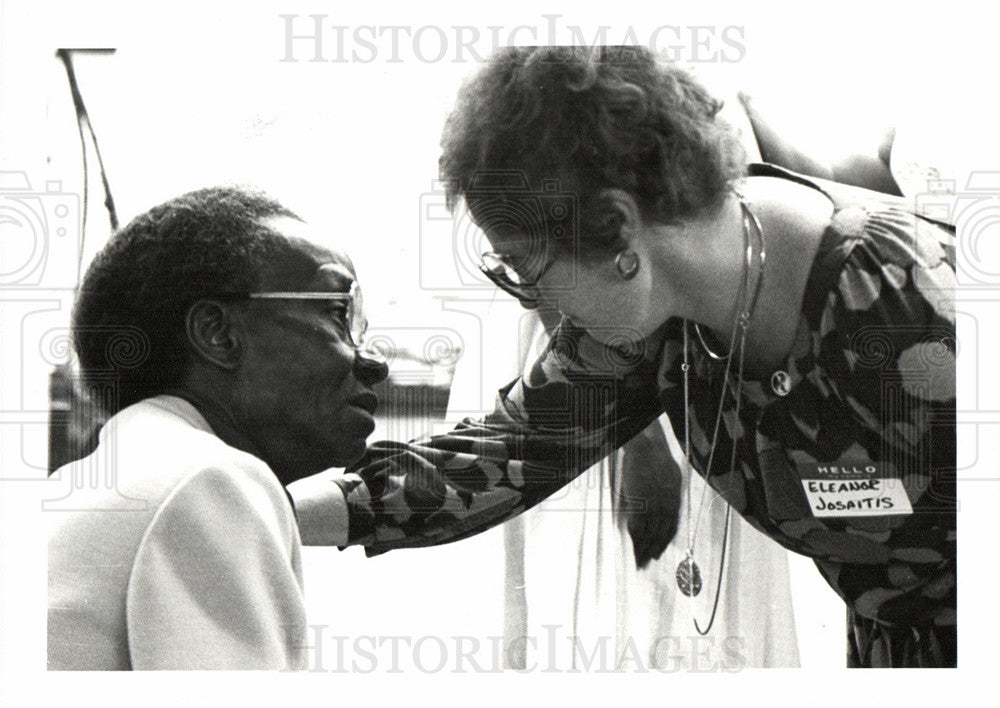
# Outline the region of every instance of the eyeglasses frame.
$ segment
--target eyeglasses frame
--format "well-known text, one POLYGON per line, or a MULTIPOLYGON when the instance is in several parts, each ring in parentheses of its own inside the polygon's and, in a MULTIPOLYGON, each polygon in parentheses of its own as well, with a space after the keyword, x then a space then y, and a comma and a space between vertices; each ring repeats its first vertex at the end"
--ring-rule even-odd
POLYGON ((498 274, 487 266, 485 262, 487 258, 494 258, 512 271, 516 272, 515 268, 508 262, 503 254, 491 251, 481 253, 481 260, 478 266, 479 270, 492 282, 498 287, 519 300, 523 307, 527 309, 538 309, 538 291, 537 284, 558 258, 557 256, 548 259, 543 268, 531 282, 515 283, 503 274, 498 274))
POLYGON ((321 300, 347 303, 349 308, 348 315, 348 334, 353 345, 360 350, 364 347, 364 340, 368 325, 367 318, 364 313, 363 301, 359 284, 355 280, 348 293, 340 293, 324 291, 275 291, 255 292, 236 294, 225 294, 220 297, 228 297, 261 300, 321 300), (351 324, 359 311, 363 323, 359 334, 351 324))

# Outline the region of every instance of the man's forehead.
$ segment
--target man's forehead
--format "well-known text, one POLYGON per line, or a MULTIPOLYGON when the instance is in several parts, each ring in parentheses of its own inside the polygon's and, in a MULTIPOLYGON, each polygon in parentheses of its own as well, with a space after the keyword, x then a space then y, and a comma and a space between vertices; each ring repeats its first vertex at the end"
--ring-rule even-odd
POLYGON ((337 290, 349 291, 351 285, 356 279, 355 274, 342 263, 338 262, 327 262, 320 265, 316 270, 313 281, 317 286, 328 285, 337 290))
POLYGON ((321 242, 315 227, 292 217, 276 216, 261 221, 262 225, 287 238, 297 252, 297 256, 284 263, 275 263, 272 274, 284 288, 347 291, 356 278, 353 262, 344 251, 321 242))

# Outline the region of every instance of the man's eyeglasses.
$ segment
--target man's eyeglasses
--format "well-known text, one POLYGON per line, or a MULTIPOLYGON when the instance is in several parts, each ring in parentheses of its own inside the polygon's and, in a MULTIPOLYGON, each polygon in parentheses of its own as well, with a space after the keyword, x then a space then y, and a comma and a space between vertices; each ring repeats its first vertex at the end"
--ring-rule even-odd
POLYGON ((325 291, 290 292, 256 292, 235 296, 248 299, 269 300, 313 300, 344 303, 345 310, 341 325, 345 327, 353 344, 359 348, 363 347, 368 324, 363 305, 363 300, 359 284, 354 281, 348 293, 337 293, 325 291))
POLYGON ((528 280, 521 276, 512 264, 508 261, 509 257, 495 252, 484 252, 481 257, 481 261, 478 267, 483 274, 498 287, 519 300, 522 306, 528 309, 536 309, 538 305, 539 293, 537 284, 554 262, 556 258, 550 258, 534 279, 528 280))

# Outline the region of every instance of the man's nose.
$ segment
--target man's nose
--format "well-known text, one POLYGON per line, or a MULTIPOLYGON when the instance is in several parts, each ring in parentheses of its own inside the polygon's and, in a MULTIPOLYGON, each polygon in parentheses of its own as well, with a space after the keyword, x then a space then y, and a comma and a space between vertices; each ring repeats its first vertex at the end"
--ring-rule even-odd
POLYGON ((361 349, 357 349, 355 355, 354 369, 357 379, 368 386, 372 386, 386 379, 388 375, 388 367, 385 359, 377 352, 361 349))

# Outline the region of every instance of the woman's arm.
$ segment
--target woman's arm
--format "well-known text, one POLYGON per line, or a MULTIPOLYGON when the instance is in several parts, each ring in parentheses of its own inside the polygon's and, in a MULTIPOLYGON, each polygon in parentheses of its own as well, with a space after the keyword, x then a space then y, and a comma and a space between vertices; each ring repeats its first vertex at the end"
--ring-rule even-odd
MULTIPOLYGON (((334 480, 346 499, 349 531, 345 543, 365 545, 370 556, 395 548, 442 544, 479 533, 521 513, 561 488, 580 473, 637 434, 661 413, 655 385, 658 347, 650 345, 644 354, 629 354, 604 348, 579 330, 562 327, 556 331, 547 350, 526 373, 499 392, 495 410, 482 420, 466 419, 449 433, 405 443, 385 442, 373 444, 343 478, 334 480)), ((331 542, 332 535, 322 533, 322 527, 335 525, 333 518, 316 517, 324 505, 295 500, 305 543, 331 542)))

